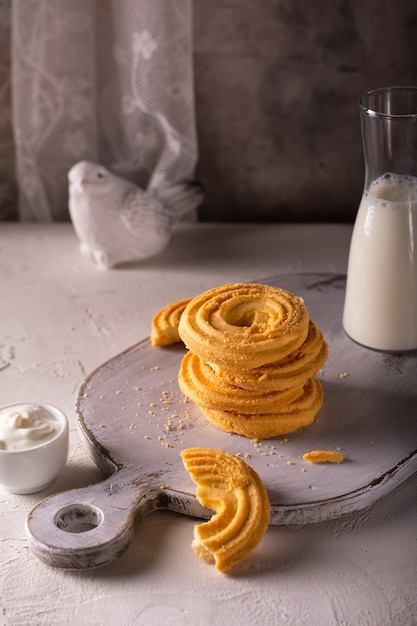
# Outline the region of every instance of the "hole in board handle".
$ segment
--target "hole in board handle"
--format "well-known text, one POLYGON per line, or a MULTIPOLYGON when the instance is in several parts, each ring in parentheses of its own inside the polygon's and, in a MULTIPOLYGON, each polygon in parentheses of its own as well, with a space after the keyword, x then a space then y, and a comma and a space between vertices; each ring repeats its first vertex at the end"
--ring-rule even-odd
POLYGON ((55 525, 60 529, 66 532, 73 533, 82 533, 90 531, 98 527, 103 522, 103 514, 101 510, 91 505, 75 504, 66 507, 57 512, 54 519, 55 525))

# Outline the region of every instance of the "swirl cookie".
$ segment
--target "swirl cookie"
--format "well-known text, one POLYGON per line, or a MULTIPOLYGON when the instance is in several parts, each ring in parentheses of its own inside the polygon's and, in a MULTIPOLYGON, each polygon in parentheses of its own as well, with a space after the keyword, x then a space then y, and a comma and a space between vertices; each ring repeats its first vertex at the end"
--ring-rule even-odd
POLYGON ((284 407, 268 414, 250 414, 242 412, 235 412, 222 409, 211 409, 201 406, 199 408, 208 421, 218 428, 226 432, 242 435, 250 438, 265 439, 284 435, 311 424, 323 404, 323 392, 320 382, 313 378, 305 384, 303 395, 296 400, 284 407))
POLYGON ((268 527, 270 516, 270 505, 266 490, 258 474, 241 459, 225 451, 205 447, 182 450, 181 456, 186 469, 197 486, 196 495, 201 504, 215 511, 211 519, 194 527, 194 539, 192 546, 197 556, 209 563, 214 563, 219 571, 226 572, 246 558, 262 539, 268 527))
POLYGON ((235 411, 250 414, 278 412, 286 407, 303 394, 303 384, 278 391, 268 392, 239 388, 224 381, 209 364, 205 362, 196 355, 189 352, 183 357, 178 376, 178 381, 182 393, 191 399, 197 406, 213 409, 220 407, 226 411, 235 411))
POLYGON ((267 285, 238 283, 226 285, 209 290, 191 300, 181 316, 178 329, 179 335, 189 350, 205 360, 231 369, 244 369, 264 366, 277 360, 277 353, 282 359, 301 346, 307 337, 309 317, 307 310, 302 299, 284 290, 267 285))
POLYGON ((244 370, 232 370, 219 366, 213 365, 218 376, 227 383, 249 390, 267 392, 280 391, 295 386, 302 386, 306 380, 315 376, 325 363, 328 355, 328 348, 321 332, 315 324, 310 319, 308 335, 303 344, 296 350, 289 355, 278 361, 262 367, 244 370))
POLYGON ((180 318, 187 304, 189 303, 190 299, 183 299, 170 304, 158 311, 152 320, 150 337, 152 346, 164 346, 176 343, 181 342, 178 332, 178 327, 180 318))

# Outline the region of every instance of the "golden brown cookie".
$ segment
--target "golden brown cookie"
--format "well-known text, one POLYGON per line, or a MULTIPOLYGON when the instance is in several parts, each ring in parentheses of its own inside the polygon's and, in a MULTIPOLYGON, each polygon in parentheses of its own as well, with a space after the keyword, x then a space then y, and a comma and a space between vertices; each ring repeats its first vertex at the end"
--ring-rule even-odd
POLYGON ((189 303, 190 299, 184 299, 170 304, 158 311, 152 320, 150 340, 153 346, 163 346, 181 342, 181 339, 178 333, 178 327, 180 318, 187 304, 189 303))
POLYGON ((309 315, 302 299, 282 289, 266 285, 236 283, 214 288, 194 298, 189 302, 180 318, 179 335, 189 350, 199 356, 205 361, 215 363, 231 369, 245 369, 263 366, 286 356, 302 345, 308 334, 309 315))
POLYGON ((286 406, 268 414, 250 414, 239 412, 228 411, 221 409, 210 409, 200 406, 201 413, 215 426, 226 432, 242 435, 250 438, 265 439, 284 435, 311 424, 323 404, 323 392, 320 382, 313 378, 306 383, 303 395, 299 398, 286 406))
POLYGON ((186 469, 197 486, 196 496, 202 505, 211 509, 215 512, 211 519, 194 527, 194 539, 192 546, 197 555, 207 562, 214 563, 219 571, 226 572, 246 558, 262 539, 268 527, 270 516, 270 505, 266 490, 258 474, 241 459, 225 451, 205 447, 183 450, 181 456, 186 469))
POLYGON ((232 370, 213 364, 216 373, 227 383, 249 390, 257 390, 258 392, 279 391, 295 386, 303 385, 310 378, 314 377, 325 363, 328 355, 328 347, 321 332, 315 324, 310 319, 308 336, 302 345, 289 355, 273 363, 261 367, 243 370, 232 370))
POLYGON ((255 414, 273 412, 279 412, 303 394, 303 384, 279 391, 267 392, 243 389, 225 382, 223 378, 217 374, 211 365, 205 362, 196 355, 189 352, 183 357, 178 376, 178 381, 181 392, 199 406, 211 409, 221 409, 229 411, 243 412, 247 414, 255 414))

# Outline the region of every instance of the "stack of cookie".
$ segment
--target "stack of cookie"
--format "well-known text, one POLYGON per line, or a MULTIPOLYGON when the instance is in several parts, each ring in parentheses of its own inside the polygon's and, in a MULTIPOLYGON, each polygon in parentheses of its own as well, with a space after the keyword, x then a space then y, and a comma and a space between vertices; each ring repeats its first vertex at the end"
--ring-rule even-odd
POLYGON ((181 391, 197 404, 208 420, 222 430, 260 439, 283 435, 312 423, 323 402, 323 391, 316 375, 327 359, 327 345, 320 331, 310 318, 302 299, 287 291, 267 285, 238 283, 226 285, 212 289, 182 304, 177 333, 189 350, 182 361, 178 378, 181 391))
POLYGON ((267 438, 286 434, 311 423, 322 405, 323 395, 321 384, 315 377, 327 358, 327 345, 320 331, 310 319, 303 300, 291 293, 275 287, 255 284, 232 284, 212 289, 191 300, 181 315, 178 329, 179 335, 189 350, 182 361, 178 380, 182 392, 197 404, 207 419, 220 429, 254 438, 267 438))

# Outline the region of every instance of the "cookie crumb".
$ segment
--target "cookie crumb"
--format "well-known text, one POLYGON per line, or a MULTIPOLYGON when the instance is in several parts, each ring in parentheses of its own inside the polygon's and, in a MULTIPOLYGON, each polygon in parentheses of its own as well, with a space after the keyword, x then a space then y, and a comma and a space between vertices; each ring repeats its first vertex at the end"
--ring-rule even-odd
POLYGON ((307 452, 303 456, 303 460, 313 463, 341 463, 345 458, 344 454, 337 450, 315 450, 307 452))

